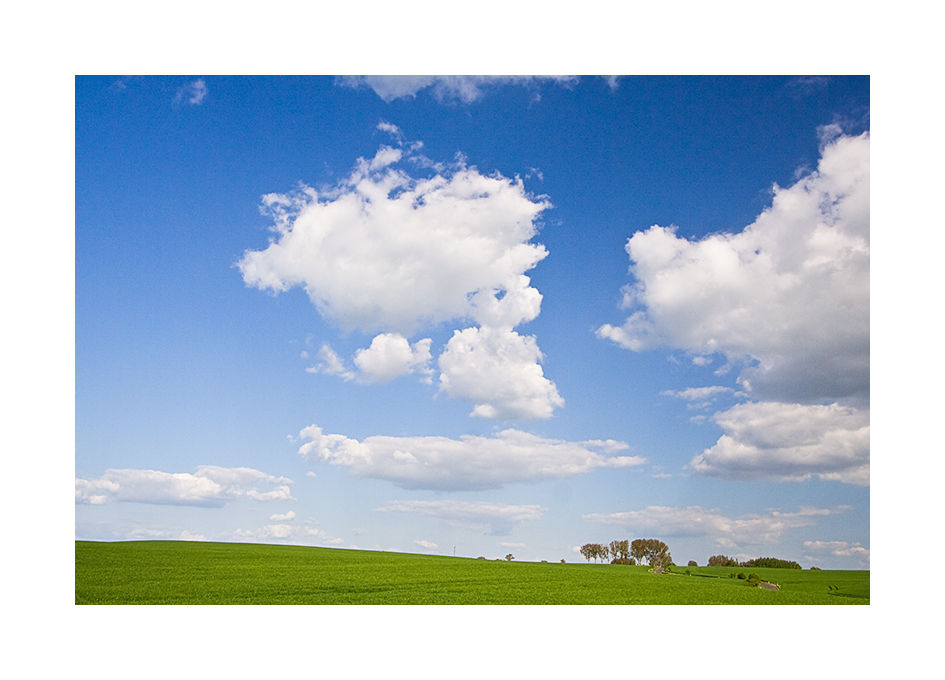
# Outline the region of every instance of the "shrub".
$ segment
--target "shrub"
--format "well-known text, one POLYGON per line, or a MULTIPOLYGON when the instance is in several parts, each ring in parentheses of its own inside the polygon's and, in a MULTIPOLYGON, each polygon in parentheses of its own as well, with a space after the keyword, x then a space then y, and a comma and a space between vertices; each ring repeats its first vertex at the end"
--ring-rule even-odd
POLYGON ((479 560, 483 560, 487 559, 483 556, 480 556, 476 558, 479 560))
POLYGON ((696 567, 698 566, 696 562, 697 561, 690 560, 687 566, 692 567, 696 567))
POLYGON ((744 572, 740 572, 737 574, 737 578, 741 580, 745 580, 747 577, 744 572))
POLYGON ((612 560, 610 564, 628 565, 632 565, 635 563, 631 558, 619 557, 612 560))
POLYGON ((821 570, 821 568, 815 566, 811 566, 810 569, 811 570, 821 570))
POLYGON ((566 563, 564 559, 560 559, 562 560, 560 561, 562 564, 566 563))

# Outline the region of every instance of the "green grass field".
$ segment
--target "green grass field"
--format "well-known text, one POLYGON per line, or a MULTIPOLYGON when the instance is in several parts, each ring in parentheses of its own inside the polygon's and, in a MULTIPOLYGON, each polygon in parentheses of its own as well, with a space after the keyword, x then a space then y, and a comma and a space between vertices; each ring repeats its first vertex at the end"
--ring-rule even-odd
POLYGON ((292 546, 192 542, 148 541, 106 543, 75 541, 75 604, 494 604, 517 605, 558 604, 869 604, 869 572, 706 567, 690 568, 692 575, 653 574, 645 567, 575 563, 501 562, 463 558, 292 546), (753 573, 782 587, 777 592, 747 586, 744 581, 727 577, 737 572, 753 573))

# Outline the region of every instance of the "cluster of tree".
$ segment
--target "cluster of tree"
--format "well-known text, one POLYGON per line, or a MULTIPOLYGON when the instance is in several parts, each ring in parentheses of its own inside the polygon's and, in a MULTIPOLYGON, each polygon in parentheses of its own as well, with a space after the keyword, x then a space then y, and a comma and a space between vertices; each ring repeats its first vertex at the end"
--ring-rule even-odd
POLYGON ((610 555, 609 547, 601 544, 585 544, 580 548, 580 552, 588 562, 592 559, 594 559, 596 563, 599 559, 607 560, 610 555))
POLYGON ((757 558, 743 562, 739 562, 733 558, 730 558, 723 555, 718 555, 709 557, 708 566, 737 567, 783 568, 792 569, 801 569, 801 566, 795 561, 784 560, 776 558, 757 558))
POLYGON ((792 561, 768 557, 762 557, 743 562, 739 566, 766 568, 803 569, 796 561, 792 561))
POLYGON ((673 564, 671 556, 667 545, 663 542, 656 539, 636 539, 631 544, 630 555, 642 564, 644 558, 650 566, 669 566, 673 564))
POLYGON ((587 561, 613 558, 611 563, 618 564, 643 564, 645 560, 650 566, 667 566, 672 564, 672 559, 667 545, 661 541, 654 539, 636 539, 632 543, 626 540, 613 541, 607 546, 600 544, 586 544, 579 549, 587 561))

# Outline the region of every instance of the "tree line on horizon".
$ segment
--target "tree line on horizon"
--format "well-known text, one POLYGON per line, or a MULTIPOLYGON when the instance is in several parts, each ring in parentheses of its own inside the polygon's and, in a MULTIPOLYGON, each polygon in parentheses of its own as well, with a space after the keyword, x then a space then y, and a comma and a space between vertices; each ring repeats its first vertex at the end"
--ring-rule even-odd
POLYGON ((708 566, 737 567, 781 568, 788 569, 802 569, 801 565, 795 561, 769 557, 763 557, 741 562, 723 555, 718 555, 709 557, 708 566))
MULTIPOLYGON (((627 540, 616 540, 607 545, 595 543, 589 543, 581 546, 580 553, 589 563, 591 559, 597 561, 610 559, 611 564, 639 565, 647 564, 654 567, 664 567, 675 566, 667 545, 662 541, 655 539, 637 539, 631 542, 627 540)), ((707 566, 775 568, 790 569, 803 569, 797 561, 768 557, 762 557, 740 562, 724 555, 715 555, 709 557, 707 566)), ((687 565, 691 567, 697 566, 696 562, 690 561, 687 565)))

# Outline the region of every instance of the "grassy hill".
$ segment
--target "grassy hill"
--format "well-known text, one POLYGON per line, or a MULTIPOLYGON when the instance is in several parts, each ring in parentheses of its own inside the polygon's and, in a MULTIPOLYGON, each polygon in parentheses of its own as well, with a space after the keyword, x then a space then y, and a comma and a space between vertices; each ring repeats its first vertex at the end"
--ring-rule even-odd
POLYGON ((685 567, 675 568, 680 574, 653 574, 645 567, 610 565, 513 562, 296 546, 160 541, 104 543, 75 541, 75 604, 606 604, 869 604, 869 572, 707 567, 690 568, 691 575, 685 575, 685 567), (763 590, 727 575, 740 572, 751 573, 782 587, 776 591, 763 590))

